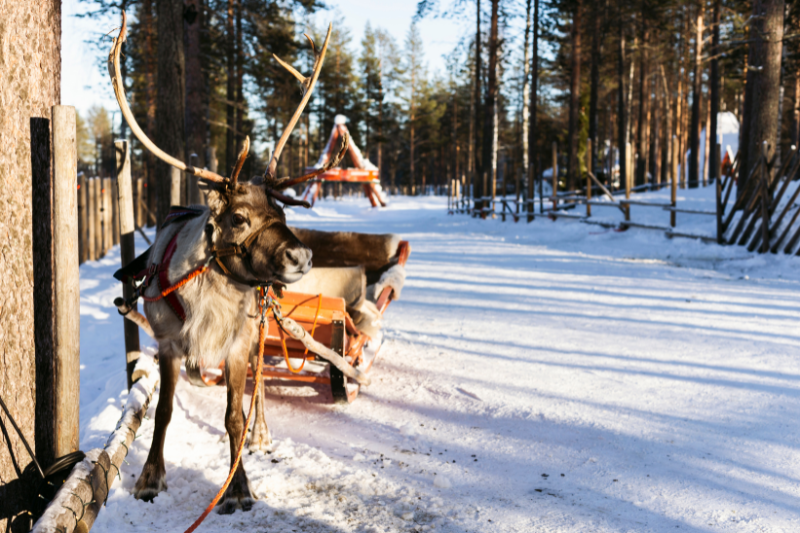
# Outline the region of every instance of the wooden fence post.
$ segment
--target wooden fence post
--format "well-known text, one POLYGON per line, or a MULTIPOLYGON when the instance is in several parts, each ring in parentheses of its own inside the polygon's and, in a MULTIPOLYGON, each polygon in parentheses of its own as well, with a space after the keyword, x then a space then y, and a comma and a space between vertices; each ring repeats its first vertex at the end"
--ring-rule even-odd
MULTIPOLYGON (((676 225, 676 213, 674 209, 677 204, 677 187, 678 183, 677 164, 677 150, 673 150, 673 173, 671 181, 671 194, 670 201, 673 208, 670 214, 670 224, 673 229, 676 225)), ((672 136, 676 145, 677 144, 677 140, 676 136, 672 136)))
POLYGON ((112 247, 112 233, 111 225, 112 217, 110 196, 111 196, 111 178, 103 178, 102 186, 103 200, 104 244, 104 254, 108 253, 112 247))
POLYGON ((78 222, 77 187, 77 146, 76 115, 74 107, 58 105, 52 107, 53 125, 53 291, 53 356, 55 407, 53 422, 55 430, 53 457, 57 458, 78 450, 79 444, 80 356, 80 311, 78 222))
POLYGON ((95 219, 96 229, 95 233, 96 241, 96 247, 97 259, 101 258, 105 255, 103 226, 104 210, 104 203, 102 193, 102 178, 98 177, 94 179, 94 191, 96 215, 95 219))
MULTIPOLYGON (((114 200, 118 203, 120 240, 120 250, 121 264, 124 267, 136 258, 134 233, 135 229, 133 203, 133 190, 131 180, 129 149, 128 141, 115 141, 118 197, 114 200)), ((135 323, 123 317, 126 363, 127 383, 129 391, 133 383, 133 370, 141 354, 140 347, 139 328, 135 323)), ((133 294, 134 288, 132 283, 123 283, 123 296, 127 301, 133 294)), ((133 310, 138 312, 138 301, 130 305, 133 310)))
POLYGON ((77 179, 78 218, 79 259, 80 264, 84 263, 87 259, 88 251, 86 235, 87 231, 86 181, 85 175, 82 172, 77 179))
POLYGON ((586 207, 586 215, 587 217, 591 216, 591 207, 590 203, 592 196, 592 188, 593 184, 590 175, 593 171, 592 166, 592 140, 587 138, 586 159, 587 170, 586 185, 586 198, 587 202, 586 207))
POLYGON ((86 236, 87 259, 93 262, 96 258, 95 218, 96 214, 95 209, 95 200, 93 192, 93 181, 90 177, 85 180, 86 192, 86 218, 87 222, 86 231, 86 236))
POLYGON ((112 241, 115 246, 120 243, 119 221, 119 211, 117 203, 118 191, 118 180, 115 178, 111 178, 111 188, 110 201, 112 208, 112 221, 111 225, 112 233, 112 241))
POLYGON ((515 215, 514 219, 515 223, 519 221, 521 193, 520 188, 520 175, 523 169, 518 169, 515 173, 515 196, 516 200, 515 207, 515 215))
POLYGON ((482 219, 486 219, 486 212, 488 209, 487 204, 488 206, 487 197, 488 190, 487 187, 487 178, 488 180, 487 172, 483 172, 483 176, 482 183, 483 184, 482 191, 483 195, 481 198, 481 211, 480 215, 482 219))
POLYGON ((136 200, 137 198, 135 221, 136 219, 136 225, 140 227, 145 227, 145 212, 144 179, 140 178, 136 180, 136 200))
POLYGON ((171 180, 170 195, 170 206, 177 206, 181 205, 181 171, 174 167, 170 167, 170 176, 171 180))
POLYGON ((557 207, 558 174, 557 147, 557 143, 554 141, 552 144, 552 192, 553 210, 555 211, 557 207))

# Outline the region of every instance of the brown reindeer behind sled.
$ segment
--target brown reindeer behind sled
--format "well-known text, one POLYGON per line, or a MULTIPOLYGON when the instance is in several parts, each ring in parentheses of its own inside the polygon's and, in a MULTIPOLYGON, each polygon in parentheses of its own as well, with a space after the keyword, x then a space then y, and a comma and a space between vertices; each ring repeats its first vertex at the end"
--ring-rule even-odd
MULTIPOLYGON (((276 57, 302 84, 303 98, 275 148, 264 177, 241 183, 237 179, 250 146, 247 139, 230 178, 225 178, 207 170, 191 167, 163 152, 144 134, 131 113, 121 81, 119 62, 121 47, 126 37, 126 18, 124 12, 122 27, 109 56, 109 71, 118 104, 131 130, 147 149, 166 163, 199 177, 207 198, 208 207, 173 209, 158 234, 154 245, 131 265, 121 271, 121 277, 143 279, 136 296, 144 297, 146 321, 140 316, 140 325, 149 328, 157 342, 161 382, 152 446, 134 491, 135 498, 150 500, 166 488, 163 452, 166 430, 171 418, 173 398, 182 360, 191 368, 215 366, 223 362, 227 392, 225 426, 229 435, 232 465, 243 434, 244 424, 242 405, 248 362, 255 366, 258 351, 256 287, 298 281, 311 267, 312 252, 287 227, 283 209, 276 201, 292 205, 305 205, 279 192, 309 179, 337 164, 347 146, 345 138, 338 158, 316 172, 294 179, 275 177, 277 164, 285 143, 310 97, 320 72, 331 34, 330 25, 323 47, 318 52, 307 35, 316 57, 312 75, 308 79, 276 57), (179 284, 180 289, 165 295, 167 288, 183 279, 192 279, 191 283, 179 284), (131 275, 138 263, 142 272, 131 275)), ((220 503, 220 513, 231 513, 238 507, 248 511, 255 500, 243 466, 240 462, 232 480, 220 503)), ((254 429, 251 434, 250 449, 264 449, 271 441, 264 415, 263 397, 257 399, 254 429)))

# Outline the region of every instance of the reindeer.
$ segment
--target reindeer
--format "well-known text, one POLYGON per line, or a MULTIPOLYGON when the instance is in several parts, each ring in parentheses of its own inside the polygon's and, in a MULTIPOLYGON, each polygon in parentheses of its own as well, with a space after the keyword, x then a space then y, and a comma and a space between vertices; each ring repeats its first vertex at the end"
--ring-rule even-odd
MULTIPOLYGON (((227 390, 226 429, 229 436, 232 464, 242 437, 244 422, 242 404, 248 361, 256 368, 258 347, 257 300, 254 288, 276 282, 289 283, 299 280, 311 267, 312 252, 287 228, 284 210, 278 203, 309 206, 284 195, 280 191, 312 178, 339 162, 347 147, 346 140, 337 159, 323 169, 298 178, 276 179, 277 164, 285 144, 309 99, 320 73, 331 34, 330 25, 322 49, 317 51, 312 39, 306 34, 315 55, 313 74, 307 78, 275 56, 276 60, 301 82, 304 95, 276 146, 264 176, 244 183, 237 180, 250 146, 247 138, 230 178, 188 165, 160 150, 142 131, 130 110, 121 80, 119 61, 122 44, 126 38, 126 17, 123 11, 121 29, 109 55, 108 65, 113 89, 122 113, 133 133, 149 151, 164 162, 199 178, 208 206, 187 209, 161 228, 149 253, 143 293, 145 300, 144 311, 158 345, 161 388, 156 413, 153 440, 147 460, 135 485, 134 497, 149 501, 166 488, 163 452, 166 431, 172 415, 173 398, 182 360, 186 360, 186 368, 215 367, 224 361, 227 390), (147 297, 154 298, 169 285, 205 264, 209 268, 164 299, 148 302, 147 297)), ((246 511, 252 507, 255 498, 241 462, 220 504, 219 513, 232 513, 239 507, 246 511)), ((255 422, 250 441, 250 450, 264 450, 271 442, 262 396, 257 398, 255 422)))

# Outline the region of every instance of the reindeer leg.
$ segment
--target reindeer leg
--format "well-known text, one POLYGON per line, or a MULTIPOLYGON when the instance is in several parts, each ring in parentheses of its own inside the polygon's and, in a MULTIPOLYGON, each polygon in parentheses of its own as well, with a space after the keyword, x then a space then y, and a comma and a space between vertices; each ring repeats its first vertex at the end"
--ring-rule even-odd
MULTIPOLYGON (((259 388, 259 392, 255 407, 255 419, 254 426, 250 434, 248 448, 250 452, 262 451, 266 452, 270 447, 272 443, 271 435, 265 419, 264 404, 264 389, 263 384, 259 388)), ((255 369, 258 363, 258 351, 257 346, 254 354, 251 350, 250 361, 251 368, 255 369)))
MULTIPOLYGON (((228 400, 225 418, 225 424, 229 437, 232 466, 241 440, 244 427, 244 417, 242 409, 243 395, 246 381, 247 361, 247 349, 234 351, 227 359, 225 368, 228 400)), ((239 507, 248 512, 254 503, 255 499, 242 462, 241 460, 229 486, 218 505, 220 514, 231 514, 239 507)))
POLYGON ((165 468, 163 454, 166 432, 171 419, 173 404, 173 398, 180 371, 181 358, 168 353, 164 350, 159 350, 160 390, 158 404, 156 410, 154 434, 147 460, 136 483, 134 491, 134 497, 141 500, 152 501, 158 493, 167 490, 167 485, 165 481, 165 468))

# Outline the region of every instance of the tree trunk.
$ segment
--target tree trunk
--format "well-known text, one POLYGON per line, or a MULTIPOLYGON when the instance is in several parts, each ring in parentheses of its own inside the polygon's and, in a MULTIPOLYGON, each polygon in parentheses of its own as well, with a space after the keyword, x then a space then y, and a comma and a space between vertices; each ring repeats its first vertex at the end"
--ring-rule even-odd
MULTIPOLYGON (((481 44, 481 4, 480 0, 476 0, 476 23, 475 46, 475 59, 474 82, 475 86, 474 93, 474 149, 472 154, 475 160, 472 162, 473 172, 472 182, 473 184, 473 197, 484 195, 482 193, 476 194, 483 189, 477 185, 480 183, 478 176, 482 167, 479 158, 481 151, 480 139, 481 123, 480 105, 482 93, 481 87, 482 71, 481 44)), ((483 206, 475 203, 474 207, 479 208, 483 206)))
POLYGON ((649 99, 646 86, 648 75, 648 56, 649 30, 644 12, 642 12, 642 26, 640 56, 639 89, 639 98, 638 121, 635 153, 639 155, 637 168, 635 169, 636 181, 636 185, 641 185, 645 183, 646 165, 646 148, 645 143, 647 142, 646 131, 648 104, 649 99))
POLYGON ((689 171, 689 175, 688 184, 689 188, 696 188, 699 184, 699 160, 700 150, 699 141, 701 125, 700 120, 702 92, 702 50, 704 27, 704 5, 701 3, 697 10, 696 24, 694 68, 693 69, 693 91, 691 115, 690 138, 690 158, 688 167, 689 171))
POLYGON ((742 126, 742 141, 740 145, 740 179, 737 184, 743 191, 749 172, 756 163, 762 142, 766 141, 771 150, 776 148, 780 87, 780 77, 784 23, 784 0, 754 0, 753 5, 753 22, 751 23, 748 72, 746 77, 745 110, 742 126))
POLYGON ((710 71, 710 97, 709 101, 710 109, 710 125, 706 135, 711 139, 710 151, 711 155, 708 176, 709 183, 720 177, 718 175, 720 163, 717 159, 718 154, 716 148, 718 137, 717 133, 718 127, 718 117, 720 101, 720 86, 718 57, 719 51, 720 27, 720 0, 714 0, 713 22, 713 35, 711 53, 713 58, 711 62, 710 71))
MULTIPOLYGON (((620 187, 624 187, 627 178, 625 161, 627 160, 626 134, 627 128, 627 124, 625 98, 625 43, 624 24, 618 23, 618 30, 619 34, 618 43, 618 66, 617 70, 618 80, 618 109, 617 113, 618 123, 618 147, 619 183, 620 187)), ((612 185, 613 183, 613 166, 612 168, 612 185)), ((621 11, 619 14, 621 20, 621 11)))
POLYGON ((242 5, 241 0, 237 0, 236 5, 236 101, 236 110, 235 129, 234 133, 235 137, 235 146, 234 157, 237 157, 242 147, 244 139, 243 129, 244 111, 243 79, 244 59, 242 23, 242 5))
MULTIPOLYGON (((50 127, 51 107, 60 103, 61 46, 61 1, 44 0, 34 4, 23 2, 4 2, 0 27, 0 41, 3 45, 0 66, 0 162, 5 186, 0 190, 0 229, 3 251, 0 257, 0 346, 0 395, 45 469, 51 463, 54 441, 52 395, 52 363, 44 349, 48 340, 36 326, 40 324, 42 298, 49 301, 49 294, 34 294, 34 281, 42 290, 54 280, 41 278, 49 268, 46 257, 52 229, 49 219, 32 216, 34 201, 49 201, 50 165, 50 127)), ((27 511, 36 509, 38 473, 30 467, 31 458, 4 412, 0 412, 0 531, 28 531, 32 523, 27 511)))
MULTIPOLYGON (((591 156, 591 160, 596 167, 600 144, 599 140, 598 107, 601 54, 601 34, 605 11, 601 16, 600 1, 596 0, 593 8, 594 25, 592 38, 590 86, 589 125, 588 138, 592 140, 591 147, 592 152, 591 156)), ((607 1, 604 8, 607 7, 607 1)))
POLYGON ((569 116, 568 131, 568 145, 567 190, 575 190, 580 180, 580 167, 578 159, 579 140, 580 84, 581 33, 580 28, 581 22, 582 0, 578 0, 575 6, 571 34, 571 60, 569 116))
POLYGON ((526 178, 529 174, 529 124, 530 102, 530 57, 529 42, 531 26, 531 0, 526 0, 526 23, 524 35, 523 64, 522 114, 521 119, 522 160, 523 174, 526 178))
POLYGON ((538 82, 538 42, 539 0, 534 0, 533 35, 533 51, 531 61, 530 119, 529 140, 529 152, 530 164, 528 174, 528 183, 527 210, 529 214, 528 222, 531 222, 534 211, 533 197, 534 195, 534 182, 538 174, 537 162, 538 163, 536 138, 537 126, 538 82))
MULTIPOLYGON (((184 35, 186 66, 186 148, 185 161, 192 161, 191 155, 196 154, 193 164, 201 168, 205 167, 206 115, 205 81, 201 61, 201 49, 202 11, 199 5, 199 0, 185 0, 185 12, 184 35)), ((195 176, 186 178, 193 181, 189 186, 188 190, 191 194, 187 195, 187 204, 197 203, 201 202, 195 176)))
MULTIPOLYGON (((143 44, 146 112, 146 123, 145 127, 148 138, 154 139, 156 128, 156 100, 157 96, 156 85, 157 68, 156 51, 156 29, 153 17, 153 11, 152 0, 142 0, 140 7, 140 22, 144 40, 143 44)), ((156 178, 156 157, 147 150, 144 155, 146 170, 146 204, 149 212, 147 216, 147 227, 156 225, 155 215, 158 209, 157 202, 158 190, 156 178)))
MULTIPOLYGON (((179 159, 184 157, 185 121, 185 70, 183 50, 183 0, 157 0, 158 46, 158 82, 155 144, 167 153, 179 159)), ((158 185, 158 222, 159 226, 169 212, 171 193, 171 167, 159 160, 156 164, 156 177, 158 185)))
MULTIPOLYGON (((499 0, 490 0, 492 5, 490 27, 487 89, 484 104, 483 144, 482 171, 488 175, 488 184, 492 183, 496 176, 496 124, 498 81, 497 77, 499 44, 498 35, 499 0)), ((481 191, 481 196, 485 197, 489 195, 488 188, 481 191)))
POLYGON ((235 18, 235 4, 236 0, 228 0, 227 5, 226 34, 226 79, 227 83, 226 88, 226 143, 225 166, 223 174, 228 176, 235 163, 235 114, 234 103, 236 98, 235 91, 235 18))

